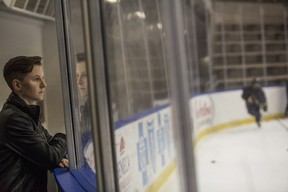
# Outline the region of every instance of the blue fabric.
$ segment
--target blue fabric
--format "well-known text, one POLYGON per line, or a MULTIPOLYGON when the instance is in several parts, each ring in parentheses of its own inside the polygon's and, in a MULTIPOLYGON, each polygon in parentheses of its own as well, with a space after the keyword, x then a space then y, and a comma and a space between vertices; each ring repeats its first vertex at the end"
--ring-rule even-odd
POLYGON ((94 173, 90 167, 86 164, 80 169, 78 170, 72 170, 72 171, 67 168, 58 168, 54 169, 54 175, 59 188, 63 192, 88 192, 97 192, 96 174, 94 173))
POLYGON ((56 168, 55 170, 54 168, 54 173, 55 179, 61 192, 85 192, 85 191, 82 187, 77 181, 67 168, 56 168))

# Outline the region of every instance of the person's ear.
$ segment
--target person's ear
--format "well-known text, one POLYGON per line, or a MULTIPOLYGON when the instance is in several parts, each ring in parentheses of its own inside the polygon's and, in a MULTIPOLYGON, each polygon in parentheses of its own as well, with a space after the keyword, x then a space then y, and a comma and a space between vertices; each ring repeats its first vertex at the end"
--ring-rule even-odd
POLYGON ((14 79, 12 82, 13 91, 14 90, 18 92, 22 91, 21 90, 21 83, 18 79, 14 79))

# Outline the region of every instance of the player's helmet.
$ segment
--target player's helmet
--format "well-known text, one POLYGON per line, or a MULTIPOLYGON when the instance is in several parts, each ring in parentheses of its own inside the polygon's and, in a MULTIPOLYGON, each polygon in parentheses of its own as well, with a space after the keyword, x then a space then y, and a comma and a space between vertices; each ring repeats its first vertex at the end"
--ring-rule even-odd
POLYGON ((262 81, 260 77, 255 77, 254 79, 253 77, 252 84, 258 83, 261 83, 262 81))
POLYGON ((260 87, 260 86, 262 82, 261 78, 260 77, 256 77, 254 78, 253 78, 252 82, 252 86, 260 87))

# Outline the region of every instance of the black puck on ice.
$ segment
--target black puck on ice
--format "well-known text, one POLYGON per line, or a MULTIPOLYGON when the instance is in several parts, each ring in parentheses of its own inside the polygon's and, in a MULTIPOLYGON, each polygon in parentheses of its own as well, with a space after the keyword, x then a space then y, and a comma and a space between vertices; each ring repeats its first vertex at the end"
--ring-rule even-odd
POLYGON ((211 163, 216 163, 216 161, 214 160, 212 160, 211 163))

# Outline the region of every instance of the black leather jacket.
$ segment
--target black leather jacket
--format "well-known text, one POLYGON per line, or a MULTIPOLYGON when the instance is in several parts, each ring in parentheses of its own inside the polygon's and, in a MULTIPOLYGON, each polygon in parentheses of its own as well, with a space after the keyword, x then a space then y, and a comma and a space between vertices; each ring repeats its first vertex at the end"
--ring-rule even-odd
POLYGON ((0 114, 0 191, 3 192, 43 192, 47 191, 47 170, 53 170, 53 168, 57 167, 66 152, 66 140, 65 135, 61 133, 57 133, 54 137, 49 134, 47 130, 42 127, 40 120, 40 107, 27 105, 24 101, 12 92, 4 105, 0 114))

